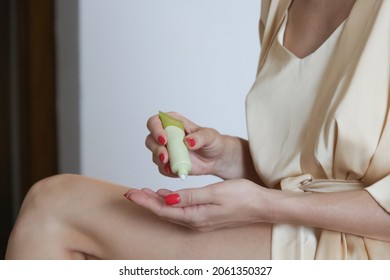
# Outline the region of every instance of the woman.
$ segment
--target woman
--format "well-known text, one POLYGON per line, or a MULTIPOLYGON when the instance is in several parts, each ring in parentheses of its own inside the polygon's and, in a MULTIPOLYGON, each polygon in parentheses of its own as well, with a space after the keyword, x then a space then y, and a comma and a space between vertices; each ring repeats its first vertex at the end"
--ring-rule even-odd
MULTIPOLYGON (((390 117, 389 113, 390 47, 390 1, 340 0, 311 0, 277 1, 262 1, 260 32, 262 47, 257 78, 246 100, 249 141, 220 134, 215 130, 201 127, 177 114, 184 121, 187 133, 185 141, 191 152, 192 175, 213 174, 226 180, 202 188, 181 190, 174 193, 168 190, 131 189, 75 175, 60 175, 38 182, 31 190, 26 198, 11 236, 6 257, 12 259, 87 259, 92 258, 115 259, 377 259, 390 258, 390 117)), ((161 173, 170 177, 169 156, 165 147, 167 139, 158 117, 154 116, 147 121, 150 134, 145 141, 161 173)))

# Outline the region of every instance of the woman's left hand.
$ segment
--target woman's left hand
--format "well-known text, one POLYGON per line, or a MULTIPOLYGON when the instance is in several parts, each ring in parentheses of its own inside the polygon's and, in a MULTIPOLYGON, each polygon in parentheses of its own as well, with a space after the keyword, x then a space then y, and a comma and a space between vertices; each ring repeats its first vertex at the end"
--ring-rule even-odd
POLYGON ((124 195, 129 199, 141 206, 153 212, 161 218, 177 224, 201 231, 208 231, 223 227, 237 226, 257 222, 270 222, 269 201, 266 194, 270 191, 248 180, 242 179, 236 180, 227 180, 199 188, 184 189, 174 192, 167 190, 160 190, 156 192, 149 189, 131 189, 124 195), (166 200, 173 204, 174 205, 167 205, 166 200))

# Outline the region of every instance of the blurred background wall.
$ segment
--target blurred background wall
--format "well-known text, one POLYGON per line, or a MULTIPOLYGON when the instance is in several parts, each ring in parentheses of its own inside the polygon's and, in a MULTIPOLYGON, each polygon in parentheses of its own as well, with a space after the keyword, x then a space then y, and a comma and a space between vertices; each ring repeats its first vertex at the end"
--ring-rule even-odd
POLYGON ((189 178, 185 182, 161 176, 151 160, 151 154, 144 145, 147 119, 159 110, 180 112, 200 125, 216 128, 222 133, 235 135, 246 138, 245 109, 245 97, 254 80, 259 52, 258 25, 260 10, 259 0, 54 0, 0 0, 0 242, 0 259, 4 256, 8 237, 26 193, 35 182, 48 176, 66 172, 77 173, 134 187, 169 188, 175 189, 200 186, 219 180, 210 176, 189 178))
POLYGON ((73 1, 57 0, 57 30, 58 84, 60 163, 60 172, 75 172, 131 186, 159 188, 163 187, 176 188, 201 185, 214 180, 214 178, 190 178, 185 182, 164 178, 160 175, 151 160, 151 154, 143 145, 147 134, 146 123, 148 118, 159 110, 178 111, 200 125, 217 128, 223 133, 246 137, 245 110, 244 103, 246 95, 254 80, 259 52, 258 25, 260 6, 260 0, 234 0, 167 0, 163 1, 151 0, 91 0, 73 1))

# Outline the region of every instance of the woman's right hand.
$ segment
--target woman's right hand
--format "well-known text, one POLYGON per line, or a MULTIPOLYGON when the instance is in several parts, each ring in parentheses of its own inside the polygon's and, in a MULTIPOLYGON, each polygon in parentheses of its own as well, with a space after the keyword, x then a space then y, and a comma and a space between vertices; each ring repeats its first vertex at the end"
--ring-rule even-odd
MULTIPOLYGON (((191 175, 203 175, 212 174, 224 178, 225 176, 226 164, 231 164, 226 160, 226 156, 232 141, 232 137, 222 135, 214 129, 201 127, 177 113, 167 113, 170 115, 184 122, 186 134, 184 141, 189 150, 192 166, 191 175)), ((150 132, 145 141, 145 145, 153 154, 153 161, 158 167, 161 174, 172 177, 177 177, 171 172, 169 162, 169 155, 166 146, 168 140, 160 119, 158 115, 154 115, 147 121, 147 127, 150 132)))

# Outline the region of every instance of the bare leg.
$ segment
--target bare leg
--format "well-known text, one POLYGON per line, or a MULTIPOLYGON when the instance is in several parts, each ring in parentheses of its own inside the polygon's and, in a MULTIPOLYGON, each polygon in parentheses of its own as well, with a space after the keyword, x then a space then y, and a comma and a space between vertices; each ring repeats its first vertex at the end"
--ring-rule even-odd
POLYGON ((34 185, 26 198, 10 238, 6 255, 6 259, 83 259, 88 258, 111 259, 270 259, 270 250, 271 228, 269 224, 255 224, 243 227, 217 230, 204 233, 194 231, 164 221, 147 211, 124 198, 127 188, 93 179, 75 175, 60 175, 43 180, 34 185))

